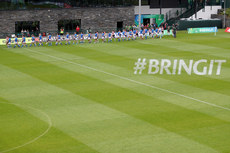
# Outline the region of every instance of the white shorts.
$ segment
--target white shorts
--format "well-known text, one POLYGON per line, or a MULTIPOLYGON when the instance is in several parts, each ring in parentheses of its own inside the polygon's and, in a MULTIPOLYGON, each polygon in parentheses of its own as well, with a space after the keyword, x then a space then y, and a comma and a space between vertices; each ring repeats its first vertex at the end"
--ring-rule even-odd
POLYGON ((143 34, 140 34, 140 37, 143 37, 143 34))
POLYGON ((97 39, 97 37, 94 37, 94 39, 97 39))
POLYGON ((110 40, 112 37, 109 37, 110 40))
POLYGON ((11 42, 6 43, 9 45, 11 45, 11 42))
POLYGON ((69 41, 69 38, 66 38, 66 41, 69 41))
POLYGON ((105 39, 105 37, 102 37, 102 39, 105 39))
POLYGON ((33 44, 35 41, 32 41, 33 44))
POLYGON ((88 41, 89 40, 92 38, 88 37, 88 41))

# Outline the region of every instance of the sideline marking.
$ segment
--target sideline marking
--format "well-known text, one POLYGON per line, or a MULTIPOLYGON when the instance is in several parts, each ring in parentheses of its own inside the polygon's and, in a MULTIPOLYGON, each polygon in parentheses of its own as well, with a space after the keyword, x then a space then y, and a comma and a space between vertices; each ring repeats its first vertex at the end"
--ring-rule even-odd
POLYGON ((167 89, 161 88, 156 86, 150 85, 149 84, 137 81, 121 76, 111 73, 101 70, 91 67, 81 64, 74 62, 58 57, 54 56, 44 53, 25 48, 26 50, 49 57, 72 64, 80 66, 94 71, 99 72, 112 76, 117 77, 124 80, 129 80, 127 81, 133 82, 137 84, 143 85, 151 88, 160 90, 166 92, 182 97, 195 101, 200 102, 198 103, 202 103, 218 108, 223 109, 229 111, 230 111, 230 108, 225 107, 214 104, 201 100, 191 97, 178 93, 171 91, 167 89))
POLYGON ((20 107, 20 106, 25 108, 26 107, 39 112, 45 116, 47 118, 49 126, 48 127, 42 134, 35 138, 29 141, 24 144, 11 148, 6 150, 0 151, 0 153, 4 153, 18 149, 30 144, 36 141, 40 138, 47 134, 51 128, 52 126, 52 122, 50 116, 46 113, 38 109, 33 107, 20 104, 10 103, 4 102, 0 102, 0 103, 4 104, 15 105, 20 107))

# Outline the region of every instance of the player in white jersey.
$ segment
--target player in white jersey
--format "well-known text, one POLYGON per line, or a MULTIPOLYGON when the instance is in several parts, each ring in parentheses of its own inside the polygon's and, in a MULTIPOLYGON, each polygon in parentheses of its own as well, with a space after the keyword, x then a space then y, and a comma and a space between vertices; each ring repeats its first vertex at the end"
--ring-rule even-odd
POLYGON ((160 40, 162 38, 163 34, 163 27, 161 27, 159 28, 159 32, 160 40))

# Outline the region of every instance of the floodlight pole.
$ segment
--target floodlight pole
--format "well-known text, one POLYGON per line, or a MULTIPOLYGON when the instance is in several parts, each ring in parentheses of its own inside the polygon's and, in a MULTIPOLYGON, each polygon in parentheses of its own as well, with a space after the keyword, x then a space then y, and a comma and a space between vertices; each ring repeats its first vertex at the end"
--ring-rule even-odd
POLYGON ((223 22, 224 26, 223 24, 224 29, 226 26, 226 0, 223 0, 224 4, 224 24, 223 22))
POLYGON ((139 31, 141 28, 141 0, 139 0, 139 31))

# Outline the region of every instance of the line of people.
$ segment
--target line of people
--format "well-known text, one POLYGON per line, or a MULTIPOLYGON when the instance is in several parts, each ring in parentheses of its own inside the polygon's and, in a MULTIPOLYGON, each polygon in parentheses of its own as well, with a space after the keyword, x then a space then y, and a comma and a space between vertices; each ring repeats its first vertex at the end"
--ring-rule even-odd
MULTIPOLYGON (((74 35, 71 35, 67 32, 65 36, 61 36, 59 33, 55 36, 52 36, 50 32, 47 37, 43 37, 40 33, 38 38, 35 38, 34 34, 33 36, 32 34, 31 41, 29 47, 35 46, 43 46, 45 42, 46 46, 52 46, 52 42, 55 42, 55 45, 63 45, 63 44, 67 45, 74 44, 78 44, 87 42, 90 43, 95 42, 93 43, 98 43, 101 38, 101 42, 106 42, 110 43, 114 41, 119 41, 117 42, 123 41, 127 41, 134 40, 138 38, 142 40, 142 39, 146 39, 150 38, 154 39, 155 38, 162 38, 164 33, 164 29, 161 27, 155 29, 154 28, 146 29, 148 28, 137 30, 131 30, 127 31, 125 30, 116 32, 114 31, 108 33, 104 32, 100 33, 96 32, 94 34, 90 33, 86 34, 81 33, 81 34, 74 33, 74 35)), ((9 48, 14 47, 14 48, 19 47, 28 47, 27 43, 26 38, 25 36, 22 36, 21 45, 19 45, 19 40, 17 36, 15 36, 14 40, 14 44, 13 46, 11 45, 12 41, 9 35, 6 39, 6 44, 9 48)))

